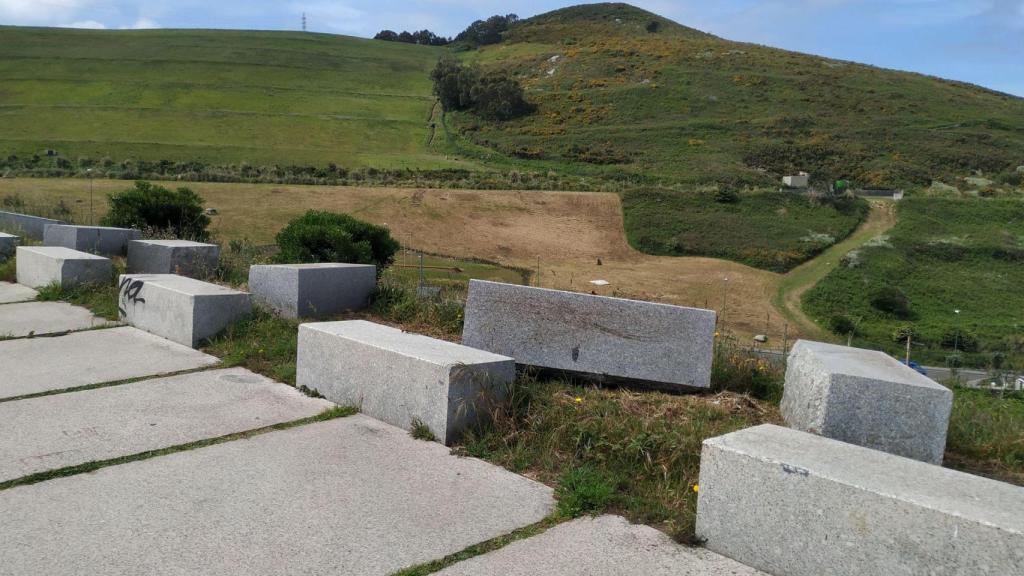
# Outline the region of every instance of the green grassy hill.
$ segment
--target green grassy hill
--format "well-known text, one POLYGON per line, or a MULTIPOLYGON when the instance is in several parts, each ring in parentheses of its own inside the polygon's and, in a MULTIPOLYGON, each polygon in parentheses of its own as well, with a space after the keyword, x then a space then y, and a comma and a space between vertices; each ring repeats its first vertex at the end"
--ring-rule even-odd
POLYGON ((466 58, 488 68, 504 69, 521 80, 539 112, 514 122, 485 124, 466 114, 455 115, 450 122, 470 143, 498 150, 506 156, 592 173, 621 172, 670 184, 777 184, 779 176, 802 168, 819 177, 846 177, 863 186, 915 186, 969 174, 976 169, 988 174, 1007 173, 1024 162, 1024 99, 961 83, 721 39, 688 28, 626 4, 596 4, 569 8, 524 20, 507 33, 503 42, 469 53, 466 58))
POLYGON ((288 164, 324 166, 331 162, 350 168, 369 166, 434 168, 453 164, 428 150, 429 120, 434 102, 428 73, 440 54, 440 49, 322 34, 209 30, 106 31, 0 27, 0 155, 28 157, 50 148, 73 163, 83 156, 93 159, 197 161, 212 164, 288 164))
POLYGON ((890 235, 846 256, 841 265, 804 296, 805 310, 827 327, 835 316, 845 316, 857 326, 856 343, 901 354, 902 346, 892 337, 896 327, 911 326, 917 335, 914 357, 940 366, 956 349, 966 353, 965 362, 977 366, 989 366, 997 351, 1018 368, 1024 367, 1024 202, 1014 199, 921 198, 911 198, 898 204, 897 224, 890 235), (895 314, 874 302, 881 291, 894 288, 904 295, 909 314, 895 314))

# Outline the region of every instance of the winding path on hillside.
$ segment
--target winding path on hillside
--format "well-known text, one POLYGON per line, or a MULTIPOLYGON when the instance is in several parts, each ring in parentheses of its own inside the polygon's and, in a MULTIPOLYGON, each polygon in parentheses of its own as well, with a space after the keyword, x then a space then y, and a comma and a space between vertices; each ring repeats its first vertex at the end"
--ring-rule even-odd
POLYGON ((805 314, 801 305, 802 296, 838 266, 845 255, 892 229, 896 224, 895 205, 891 200, 869 200, 871 209, 867 218, 856 231, 844 240, 836 244, 815 258, 797 267, 782 277, 772 303, 775 307, 787 320, 795 325, 799 333, 807 337, 824 340, 831 340, 832 336, 805 314))

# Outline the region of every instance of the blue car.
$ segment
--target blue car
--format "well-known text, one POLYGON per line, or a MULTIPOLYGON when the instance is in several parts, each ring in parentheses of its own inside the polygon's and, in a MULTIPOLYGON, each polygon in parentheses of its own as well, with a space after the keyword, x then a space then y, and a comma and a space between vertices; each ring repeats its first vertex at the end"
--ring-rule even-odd
POLYGON ((909 366, 910 368, 923 375, 928 376, 927 370, 918 363, 914 361, 909 361, 909 363, 905 360, 899 361, 904 364, 909 366))

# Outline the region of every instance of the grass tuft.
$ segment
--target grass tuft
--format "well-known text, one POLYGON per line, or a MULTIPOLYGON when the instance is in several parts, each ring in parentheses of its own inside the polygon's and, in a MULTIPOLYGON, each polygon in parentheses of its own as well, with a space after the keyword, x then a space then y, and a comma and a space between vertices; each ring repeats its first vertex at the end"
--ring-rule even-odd
POLYGON ((540 534, 560 523, 564 519, 555 514, 535 524, 518 529, 512 532, 475 545, 437 560, 410 567, 397 572, 392 576, 424 576, 435 573, 455 564, 502 548, 516 541, 532 537, 540 534))
POLYGON ((417 418, 412 420, 411 425, 410 436, 415 439, 432 442, 437 442, 438 439, 428 426, 418 418, 417 418))
POLYGON ((655 525, 681 541, 692 541, 697 497, 692 488, 698 478, 701 443, 705 439, 766 422, 780 422, 775 405, 731 392, 700 395, 679 395, 585 386, 564 380, 542 381, 524 374, 510 390, 506 402, 492 410, 489 426, 468 432, 455 452, 484 459, 557 487, 561 509, 567 515, 604 512, 620 513, 637 522, 655 525))
POLYGON ((555 494, 558 499, 558 512, 564 516, 574 518, 587 513, 597 513, 609 507, 616 497, 618 482, 590 464, 572 468, 562 474, 559 479, 555 494))

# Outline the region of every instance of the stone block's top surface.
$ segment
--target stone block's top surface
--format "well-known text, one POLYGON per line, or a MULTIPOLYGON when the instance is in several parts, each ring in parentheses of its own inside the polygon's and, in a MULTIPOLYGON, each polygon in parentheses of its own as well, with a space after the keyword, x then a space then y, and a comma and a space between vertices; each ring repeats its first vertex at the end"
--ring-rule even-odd
POLYGON ((598 306, 604 304, 608 304, 635 309, 641 312, 652 315, 657 312, 670 313, 675 313, 683 311, 697 313, 711 318, 715 318, 715 312, 710 310, 661 303, 568 291, 482 280, 471 279, 470 284, 479 289, 514 289, 521 292, 547 296, 553 298, 570 298, 584 303, 588 306, 598 306))
POLYGON ((338 336, 367 345, 439 365, 472 364, 511 361, 508 357, 416 334, 408 333, 398 329, 362 320, 303 324, 301 328, 338 336))
POLYGON ((191 296, 206 296, 239 295, 246 293, 219 285, 183 276, 171 274, 127 274, 121 276, 121 282, 129 278, 134 282, 141 282, 145 285, 150 285, 191 296))
POLYGON ((819 477, 891 498, 901 500, 980 523, 994 525, 1002 529, 1024 534, 1024 488, 877 451, 774 425, 763 425, 705 440, 704 445, 728 451, 778 465, 784 471, 797 475, 819 477))
POLYGON ((318 269, 316 270, 331 269, 358 268, 376 268, 371 264, 328 263, 308 263, 306 264, 287 264, 259 265, 253 266, 257 268, 264 268, 297 270, 318 269))
POLYGON ((129 243, 136 243, 173 248, 191 248, 218 247, 215 244, 203 243, 185 240, 178 240, 174 239, 164 240, 154 240, 147 239, 143 240, 133 240, 129 243))
POLYGON ((53 226, 64 229, 86 230, 113 231, 134 232, 138 232, 137 230, 128 228, 98 226, 78 225, 60 224, 56 224, 53 226))
POLYGON ((883 352, 867 350, 804 340, 800 340, 792 347, 790 358, 806 357, 811 358, 831 374, 839 374, 852 377, 883 381, 940 390, 948 389, 896 360, 883 352))
POLYGON ((45 246, 30 246, 28 247, 18 247, 18 253, 21 254, 27 252, 55 259, 68 260, 108 260, 108 258, 63 247, 45 246))

